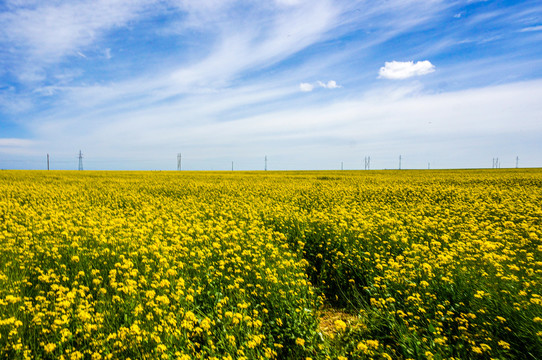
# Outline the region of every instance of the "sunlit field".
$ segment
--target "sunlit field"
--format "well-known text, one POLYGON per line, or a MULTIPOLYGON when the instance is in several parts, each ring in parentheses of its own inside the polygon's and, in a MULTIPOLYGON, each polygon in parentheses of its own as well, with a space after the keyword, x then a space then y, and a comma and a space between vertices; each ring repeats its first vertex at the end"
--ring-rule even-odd
POLYGON ((276 172, 130 172, 0 171, 0 359, 356 359, 541 359, 542 351, 542 169, 513 169, 505 170, 276 172))

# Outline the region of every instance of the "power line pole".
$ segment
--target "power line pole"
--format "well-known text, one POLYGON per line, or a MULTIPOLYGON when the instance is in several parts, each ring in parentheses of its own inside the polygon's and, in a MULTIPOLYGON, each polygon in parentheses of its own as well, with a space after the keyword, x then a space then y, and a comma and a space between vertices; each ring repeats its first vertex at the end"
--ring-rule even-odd
POLYGON ((265 165, 264 170, 267 171, 267 156, 265 156, 265 165))
POLYGON ((49 164, 49 154, 47 154, 47 170, 49 170, 50 169, 49 164))
POLYGON ((493 163, 492 168, 496 169, 500 168, 499 158, 497 157, 498 158, 493 158, 493 163))
POLYGON ((83 169, 83 156, 81 150, 80 150, 78 158, 79 160, 78 170, 82 171, 83 169))
POLYGON ((365 157, 364 160, 364 169, 366 170, 370 170, 370 155, 369 157, 365 157))
POLYGON ((181 164, 182 158, 181 153, 178 153, 177 156, 177 170, 180 171, 181 171, 182 167, 182 162, 181 164))

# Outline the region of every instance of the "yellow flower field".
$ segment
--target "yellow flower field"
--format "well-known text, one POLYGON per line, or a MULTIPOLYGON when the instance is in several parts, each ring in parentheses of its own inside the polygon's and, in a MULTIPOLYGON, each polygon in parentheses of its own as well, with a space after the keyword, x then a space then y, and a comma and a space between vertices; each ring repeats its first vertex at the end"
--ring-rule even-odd
POLYGON ((134 172, 0 171, 0 358, 13 359, 347 359, 366 358, 389 359, 542 359, 542 169, 512 169, 508 170, 280 172, 134 172), (322 331, 320 320, 332 309, 346 315, 333 321, 334 332, 322 331))

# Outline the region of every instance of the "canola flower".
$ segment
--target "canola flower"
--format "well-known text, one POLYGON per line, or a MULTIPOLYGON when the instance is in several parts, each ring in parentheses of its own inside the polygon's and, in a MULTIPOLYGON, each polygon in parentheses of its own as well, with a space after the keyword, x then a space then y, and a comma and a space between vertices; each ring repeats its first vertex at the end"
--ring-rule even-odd
POLYGON ((207 173, 173 172, 76 172, 0 171, 0 358, 88 359, 147 358, 178 359, 333 359, 356 358, 410 359, 542 358, 542 170, 448 171, 207 173), (327 337, 318 328, 319 315, 330 305, 351 313, 351 320, 334 322, 335 335, 327 337))

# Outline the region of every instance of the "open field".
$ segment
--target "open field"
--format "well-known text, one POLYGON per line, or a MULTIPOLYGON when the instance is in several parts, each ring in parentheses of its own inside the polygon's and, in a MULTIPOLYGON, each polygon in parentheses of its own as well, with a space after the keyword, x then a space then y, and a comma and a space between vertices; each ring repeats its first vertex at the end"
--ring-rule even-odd
POLYGON ((0 171, 0 358, 81 359, 260 359, 335 359, 358 358, 393 359, 542 359, 542 169, 512 169, 506 170, 278 172, 92 172, 0 171))

